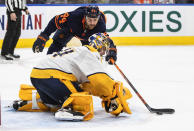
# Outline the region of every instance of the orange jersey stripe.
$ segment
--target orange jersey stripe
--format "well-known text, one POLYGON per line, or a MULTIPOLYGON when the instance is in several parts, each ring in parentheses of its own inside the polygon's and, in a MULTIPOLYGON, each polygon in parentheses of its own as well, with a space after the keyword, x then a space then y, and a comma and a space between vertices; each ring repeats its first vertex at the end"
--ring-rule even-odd
POLYGON ((57 28, 60 29, 61 29, 57 22, 58 22, 59 15, 57 15, 55 19, 55 23, 57 28))
POLYGON ((85 29, 85 20, 86 22, 85 18, 85 16, 82 20, 83 29, 85 29))

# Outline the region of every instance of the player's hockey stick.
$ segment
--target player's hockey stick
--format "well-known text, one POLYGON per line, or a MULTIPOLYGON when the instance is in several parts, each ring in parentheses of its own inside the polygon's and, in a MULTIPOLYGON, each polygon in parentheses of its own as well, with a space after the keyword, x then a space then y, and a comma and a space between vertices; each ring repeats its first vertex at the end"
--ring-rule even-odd
POLYGON ((166 108, 159 109, 151 108, 139 93, 133 85, 128 79, 118 66, 113 59, 110 59, 110 60, 114 65, 120 73, 130 86, 136 94, 147 108, 151 113, 155 113, 159 115, 166 114, 172 114, 176 111, 174 109, 166 108))

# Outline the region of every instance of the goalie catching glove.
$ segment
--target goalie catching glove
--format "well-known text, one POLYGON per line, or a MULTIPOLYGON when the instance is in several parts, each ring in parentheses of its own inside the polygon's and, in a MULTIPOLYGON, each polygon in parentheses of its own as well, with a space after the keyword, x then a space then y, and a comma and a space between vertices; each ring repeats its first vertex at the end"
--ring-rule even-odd
POLYGON ((114 95, 116 96, 110 99, 103 99, 102 102, 102 107, 105 108, 106 112, 111 113, 113 115, 117 116, 121 113, 124 112, 129 114, 133 114, 132 113, 128 105, 127 100, 131 98, 132 96, 131 92, 125 87, 124 87, 122 82, 116 82, 114 86, 115 90, 114 91, 116 95, 114 95))
POLYGON ((50 38, 46 35, 42 33, 41 33, 36 40, 33 45, 33 48, 32 49, 34 53, 37 53, 42 52, 44 48, 46 43, 49 39, 50 38))

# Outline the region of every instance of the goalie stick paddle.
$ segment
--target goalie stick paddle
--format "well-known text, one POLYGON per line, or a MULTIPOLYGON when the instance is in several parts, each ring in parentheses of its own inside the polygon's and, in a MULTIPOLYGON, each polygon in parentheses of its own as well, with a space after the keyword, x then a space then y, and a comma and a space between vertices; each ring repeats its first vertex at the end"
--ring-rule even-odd
POLYGON ((174 109, 166 108, 159 109, 151 108, 139 93, 133 85, 128 79, 118 66, 112 58, 110 60, 120 73, 130 86, 136 94, 147 108, 151 113, 155 113, 159 115, 166 114, 172 114, 176 111, 174 109))

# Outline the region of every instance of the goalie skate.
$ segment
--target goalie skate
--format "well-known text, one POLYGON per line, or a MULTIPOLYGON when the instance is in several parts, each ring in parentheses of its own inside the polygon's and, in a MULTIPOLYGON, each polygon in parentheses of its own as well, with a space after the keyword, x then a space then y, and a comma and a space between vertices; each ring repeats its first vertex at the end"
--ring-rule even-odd
POLYGON ((15 110, 17 110, 21 107, 27 104, 27 101, 21 100, 15 100, 11 106, 9 107, 11 107, 15 110))
POLYGON ((66 121, 83 121, 84 119, 84 115, 82 113, 78 112, 76 112, 70 109, 71 108, 67 109, 63 108, 61 109, 60 109, 55 113, 55 117, 57 120, 66 121))

